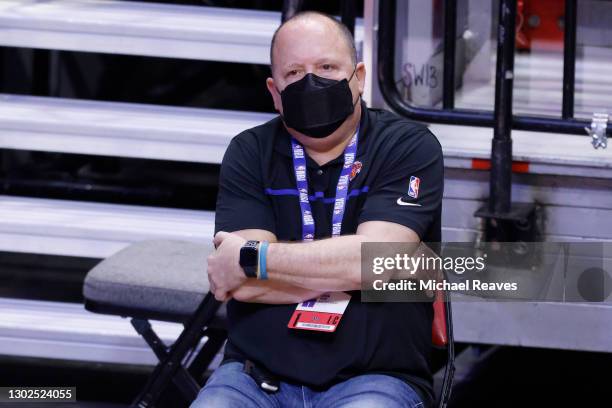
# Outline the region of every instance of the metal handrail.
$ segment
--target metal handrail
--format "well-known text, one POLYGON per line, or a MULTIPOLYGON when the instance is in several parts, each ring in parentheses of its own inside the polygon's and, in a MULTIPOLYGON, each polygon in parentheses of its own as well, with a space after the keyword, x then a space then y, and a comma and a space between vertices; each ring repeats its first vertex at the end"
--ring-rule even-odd
POLYGON ((299 12, 300 12, 303 6, 303 0, 284 0, 281 15, 281 21, 284 22, 292 17, 299 12))
MULTIPOLYGON (((445 26, 444 49, 443 109, 438 109, 417 107, 410 104, 403 99, 394 79, 395 54, 396 10, 397 0, 379 1, 378 40, 378 80, 381 93, 386 103, 398 113, 412 119, 426 122, 486 127, 495 127, 496 121, 493 111, 483 111, 454 108, 454 95, 455 47, 448 43, 456 41, 452 27, 445 26)), ((566 0, 564 63, 563 112, 562 117, 557 118, 526 115, 511 115, 511 129, 582 135, 586 135, 585 128, 591 128, 591 121, 574 118, 574 95, 576 40, 576 0, 566 0)), ((445 0, 445 22, 456 21, 456 0, 445 0)), ((514 50, 514 36, 506 36, 508 42, 505 46, 514 50)), ((607 129, 608 134, 612 133, 612 124, 608 124, 607 129)))
POLYGON ((563 89, 562 112, 562 118, 569 119, 574 116, 575 73, 576 62, 575 59, 576 52, 577 12, 577 0, 565 0, 564 35, 564 58, 563 89))

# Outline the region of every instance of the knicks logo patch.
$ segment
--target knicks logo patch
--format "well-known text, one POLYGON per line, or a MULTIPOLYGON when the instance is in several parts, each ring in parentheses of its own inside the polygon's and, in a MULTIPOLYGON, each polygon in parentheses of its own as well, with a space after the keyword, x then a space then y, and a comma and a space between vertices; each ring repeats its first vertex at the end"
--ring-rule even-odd
POLYGON ((420 178, 411 175, 410 179, 408 192, 408 196, 412 197, 413 198, 418 198, 420 182, 420 178))
POLYGON ((361 170, 363 166, 361 162, 359 161, 355 161, 352 166, 351 168, 351 172, 349 177, 349 181, 351 181, 358 175, 361 170))

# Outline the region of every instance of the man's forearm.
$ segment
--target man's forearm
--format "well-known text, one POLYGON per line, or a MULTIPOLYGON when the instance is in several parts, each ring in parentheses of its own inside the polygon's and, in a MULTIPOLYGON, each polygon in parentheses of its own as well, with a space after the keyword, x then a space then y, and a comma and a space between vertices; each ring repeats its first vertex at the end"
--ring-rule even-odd
POLYGON ((270 280, 317 291, 343 291, 360 289, 361 281, 361 243, 367 241, 367 237, 360 235, 347 235, 339 237, 314 241, 306 243, 270 243, 267 254, 267 273, 270 280))
POLYGON ((419 236, 411 229, 395 223, 383 221, 369 221, 359 224, 355 235, 349 235, 303 243, 277 243, 275 235, 262 230, 245 230, 234 233, 219 231, 213 239, 217 250, 208 257, 208 276, 212 291, 217 299, 221 301, 225 300, 235 292, 244 299, 266 303, 293 303, 310 298, 312 294, 320 292, 358 290, 361 286, 361 244, 367 242, 419 242, 419 236), (254 287, 245 284, 247 279, 239 263, 239 254, 247 239, 266 240, 270 242, 266 256, 267 282, 254 287), (279 293, 274 286, 267 287, 275 283, 287 286, 279 293), (242 286, 246 287, 240 292, 242 286))
POLYGON ((362 284, 361 267, 361 245, 365 242, 410 242, 418 244, 420 240, 419 236, 411 229, 398 224, 382 221, 371 221, 360 224, 355 235, 349 235, 303 243, 271 243, 268 250, 267 259, 267 270, 270 280, 281 282, 307 289, 319 291, 338 291, 359 290, 362 284))
POLYGON ((276 282, 268 280, 265 281, 249 279, 231 294, 233 298, 239 301, 251 303, 280 304, 288 304, 299 303, 319 296, 324 292, 301 288, 280 282, 276 282))

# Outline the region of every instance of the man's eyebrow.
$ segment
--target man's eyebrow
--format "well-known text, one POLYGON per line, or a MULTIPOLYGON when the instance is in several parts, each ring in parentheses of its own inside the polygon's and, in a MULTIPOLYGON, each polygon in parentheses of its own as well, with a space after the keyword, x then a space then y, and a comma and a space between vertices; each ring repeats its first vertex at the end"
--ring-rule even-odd
POLYGON ((325 56, 327 57, 322 57, 316 60, 315 63, 317 65, 324 63, 327 63, 338 64, 338 60, 331 57, 329 57, 325 56))
POLYGON ((291 63, 289 64, 284 65, 280 68, 284 71, 287 71, 298 68, 300 68, 304 65, 297 63, 291 63))
MULTIPOLYGON (((314 61, 314 65, 319 65, 324 63, 328 63, 336 65, 339 65, 340 63, 339 59, 331 57, 325 56, 327 57, 322 57, 314 61)), ((301 68, 305 65, 304 64, 298 63, 292 63, 284 65, 281 68, 284 70, 289 70, 297 68, 301 68)))

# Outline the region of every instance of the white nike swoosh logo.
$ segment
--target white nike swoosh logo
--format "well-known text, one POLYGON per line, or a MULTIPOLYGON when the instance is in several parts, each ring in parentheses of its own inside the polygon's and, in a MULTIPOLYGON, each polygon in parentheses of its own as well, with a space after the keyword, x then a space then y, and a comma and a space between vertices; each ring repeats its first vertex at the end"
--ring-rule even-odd
POLYGON ((422 205, 417 203, 413 203, 407 202, 402 201, 402 197, 401 197, 397 199, 397 204, 401 206, 410 206, 421 207, 422 205))

